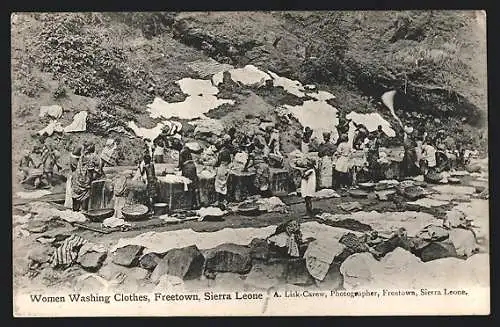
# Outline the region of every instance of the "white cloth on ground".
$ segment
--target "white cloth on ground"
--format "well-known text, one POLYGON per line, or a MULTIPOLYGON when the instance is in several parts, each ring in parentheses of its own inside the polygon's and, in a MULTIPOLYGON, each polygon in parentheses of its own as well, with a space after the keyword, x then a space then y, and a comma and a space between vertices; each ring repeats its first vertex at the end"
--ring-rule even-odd
POLYGON ((52 120, 46 127, 38 132, 39 135, 45 135, 43 134, 50 136, 55 132, 61 133, 65 130, 64 129, 61 124, 61 123, 54 120, 52 120))
POLYGON ((68 133, 71 132, 81 132, 86 131, 86 120, 88 115, 87 111, 79 111, 73 118, 73 119, 72 123, 64 128, 64 132, 68 133))
POLYGON ((48 106, 41 106, 40 108, 40 112, 39 117, 42 118, 46 116, 49 116, 55 119, 59 119, 62 115, 63 111, 62 107, 58 105, 52 105, 48 106))
POLYGON ((131 226, 131 224, 127 222, 123 219, 115 217, 105 219, 102 223, 103 227, 112 228, 126 226, 131 226))

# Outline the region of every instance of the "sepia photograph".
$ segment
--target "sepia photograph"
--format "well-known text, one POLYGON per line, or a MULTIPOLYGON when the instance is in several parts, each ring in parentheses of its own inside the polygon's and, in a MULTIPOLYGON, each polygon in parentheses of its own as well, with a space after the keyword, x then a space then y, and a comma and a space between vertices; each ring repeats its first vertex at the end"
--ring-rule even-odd
POLYGON ((11 13, 11 83, 13 316, 22 317, 144 316, 490 315, 490 254, 486 11, 417 10, 401 11, 29 12, 11 13))

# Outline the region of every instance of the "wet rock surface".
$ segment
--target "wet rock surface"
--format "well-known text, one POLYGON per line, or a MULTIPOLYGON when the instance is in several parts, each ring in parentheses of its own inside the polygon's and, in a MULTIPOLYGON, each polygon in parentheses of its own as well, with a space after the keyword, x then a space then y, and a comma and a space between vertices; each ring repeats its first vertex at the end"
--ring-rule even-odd
POLYGON ((158 254, 154 253, 147 253, 142 256, 139 260, 139 266, 143 268, 151 271, 155 269, 158 264, 162 259, 162 258, 163 257, 158 254))
POLYGON ((452 257, 456 257, 457 253, 455 247, 452 242, 448 241, 443 241, 441 242, 433 242, 429 244, 423 248, 420 254, 420 257, 424 263, 425 262, 443 258, 452 257))
POLYGON ((263 260, 265 261, 269 259, 270 253, 269 245, 266 240, 262 239, 253 239, 250 244, 250 255, 252 259, 263 260))
POLYGON ((78 257, 77 262, 86 270, 92 272, 99 270, 107 256, 107 252, 88 252, 78 257))
POLYGON ((213 249, 207 257, 205 266, 207 270, 211 271, 220 272, 248 273, 251 268, 251 249, 248 247, 230 243, 228 244, 223 244, 213 249))
POLYGON ((128 267, 135 266, 139 263, 139 258, 144 248, 144 247, 136 245, 128 245, 118 249, 113 253, 112 258, 113 263, 128 267))
POLYGON ((161 276, 166 275, 176 276, 184 280, 196 279, 201 277, 205 258, 196 246, 190 246, 179 249, 173 249, 167 252, 163 258, 158 264, 152 273, 150 279, 154 282, 158 281, 161 276))

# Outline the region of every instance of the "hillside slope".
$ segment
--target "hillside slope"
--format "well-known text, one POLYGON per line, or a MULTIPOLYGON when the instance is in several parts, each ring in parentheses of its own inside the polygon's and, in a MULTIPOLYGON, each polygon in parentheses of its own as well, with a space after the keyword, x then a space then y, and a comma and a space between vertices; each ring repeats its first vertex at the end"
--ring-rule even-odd
MULTIPOLYGON (((198 13, 127 13, 19 14, 12 17, 12 84, 13 139, 18 146, 13 149, 13 159, 17 161, 21 149, 26 149, 33 144, 32 135, 45 126, 50 120, 38 117, 40 105, 60 104, 66 110, 61 122, 66 125, 77 111, 85 110, 89 112, 87 133, 59 135, 50 139, 67 151, 73 143, 83 139, 93 139, 101 146, 111 127, 125 127, 131 119, 144 127, 154 127, 159 120, 150 118, 145 108, 156 96, 172 103, 186 98, 175 81, 185 77, 202 78, 188 63, 212 59, 239 67, 248 63, 306 83, 313 83, 337 96, 332 102, 339 110, 364 112, 379 111, 390 121, 390 114, 377 102, 382 92, 394 88, 399 91, 396 100, 397 113, 405 122, 428 127, 431 131, 442 127, 470 146, 486 148, 488 140, 477 133, 485 129, 486 97, 486 69, 484 20, 479 12, 312 12, 198 13)), ((300 101, 282 92, 257 92, 234 90, 236 105, 230 111, 218 109, 209 115, 221 117, 227 126, 243 121, 251 108, 263 108, 270 113, 278 105, 300 101)), ((123 140, 127 163, 133 163, 140 151, 140 139, 127 137, 119 133, 110 133, 123 140)), ((292 148, 294 140, 290 140, 287 150, 292 148)))

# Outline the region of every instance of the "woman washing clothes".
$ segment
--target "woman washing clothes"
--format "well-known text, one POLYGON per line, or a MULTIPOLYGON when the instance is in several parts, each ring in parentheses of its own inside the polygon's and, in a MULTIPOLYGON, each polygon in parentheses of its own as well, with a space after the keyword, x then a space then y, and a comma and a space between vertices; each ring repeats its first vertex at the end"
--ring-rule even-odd
POLYGON ((148 199, 148 203, 149 213, 153 213, 154 209, 154 203, 156 202, 158 193, 157 187, 158 187, 157 179, 156 177, 154 164, 151 161, 152 157, 148 154, 145 154, 139 168, 142 179, 146 184, 146 190, 148 199))
POLYGON ((337 149, 337 147, 331 141, 331 132, 323 132, 323 142, 319 146, 318 150, 319 162, 319 188, 331 188, 333 184, 333 162, 332 158, 337 149))
POLYGON ((349 162, 351 154, 351 148, 348 142, 348 138, 347 134, 342 134, 339 138, 339 144, 337 150, 334 155, 335 159, 335 167, 337 187, 343 188, 347 188, 349 185, 349 162))
POLYGON ((243 170, 244 172, 249 170, 247 169, 254 166, 256 174, 254 182, 254 186, 256 190, 261 196, 266 197, 270 195, 270 171, 269 166, 267 162, 267 155, 264 144, 258 138, 254 138, 253 143, 253 148, 249 156, 249 158, 243 170))
POLYGON ((309 153, 310 149, 310 143, 313 132, 313 131, 310 127, 306 126, 302 137, 301 150, 302 153, 309 153))
POLYGON ((192 157, 191 151, 185 146, 179 154, 179 168, 181 171, 183 176, 191 180, 191 183, 188 184, 188 192, 191 198, 191 209, 195 210, 199 209, 200 205, 199 184, 199 179, 196 166, 192 157))
POLYGON ((79 159, 77 166, 72 179, 72 193, 73 211, 88 210, 91 186, 92 182, 101 176, 101 161, 99 156, 95 152, 95 145, 92 143, 88 143, 82 147, 82 154, 79 159))
POLYGON ((22 177, 21 182, 25 180, 29 177, 31 169, 33 169, 35 165, 34 161, 29 150, 23 150, 23 155, 19 163, 19 167, 18 167, 22 177))
POLYGON ((420 164, 421 172, 424 176, 430 173, 434 172, 437 165, 436 158, 436 148, 431 144, 430 140, 425 140, 422 145, 421 150, 421 159, 422 157, 420 164))
MULTIPOLYGON (((345 134, 347 136, 350 128, 350 124, 351 120, 347 118, 345 113, 340 111, 338 112, 337 113, 338 121, 337 128, 338 134, 339 136, 345 134)), ((340 137, 339 137, 336 143, 337 147, 339 145, 341 141, 340 137)))
POLYGON ((311 216, 313 215, 312 200, 316 191, 316 177, 315 168, 316 162, 311 158, 307 158, 307 166, 305 171, 303 172, 301 180, 301 195, 305 201, 306 210, 306 214, 311 216))
POLYGON ((218 161, 218 165, 216 165, 215 190, 217 194, 217 199, 218 205, 221 210, 225 210, 227 203, 226 197, 227 195, 227 184, 229 176, 231 159, 230 152, 228 151, 219 153, 218 161))
POLYGON ((367 145, 366 160, 368 164, 368 170, 372 181, 377 182, 380 178, 380 172, 378 160, 380 156, 379 151, 379 142, 377 134, 370 134, 368 137, 369 141, 367 145))
POLYGON ((416 149, 417 145, 415 140, 413 136, 413 131, 414 131, 412 127, 405 127, 404 132, 405 132, 404 137, 403 145, 404 149, 404 155, 402 165, 402 176, 406 177, 413 176, 417 175, 417 156, 416 149))
POLYGON ((153 151, 153 155, 154 163, 164 163, 164 159, 165 145, 163 139, 158 137, 154 141, 155 146, 153 151))
POLYGON ((369 132, 365 125, 361 124, 357 124, 353 122, 353 123, 356 128, 353 144, 353 148, 357 150, 360 150, 366 138, 369 136, 369 132))
POLYGON ((69 165, 70 167, 70 172, 68 176, 67 175, 66 188, 65 201, 64 206, 67 208, 73 208, 71 189, 72 189, 72 181, 75 170, 76 171, 80 157, 82 153, 82 145, 76 145, 73 149, 70 155, 69 165))

